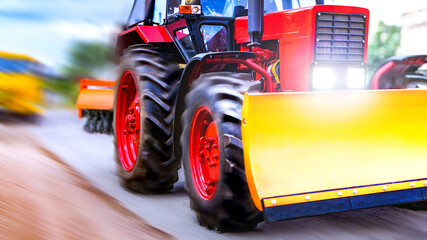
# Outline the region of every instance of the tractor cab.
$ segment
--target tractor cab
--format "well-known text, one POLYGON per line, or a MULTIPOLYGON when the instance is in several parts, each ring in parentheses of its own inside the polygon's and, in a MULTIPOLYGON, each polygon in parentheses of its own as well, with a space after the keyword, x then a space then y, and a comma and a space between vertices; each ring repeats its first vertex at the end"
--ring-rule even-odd
MULTIPOLYGON (((209 0, 195 1, 173 0, 168 1, 154 0, 150 1, 142 0, 136 0, 132 9, 130 16, 126 25, 128 29, 138 25, 149 26, 156 26, 163 25, 169 30, 175 28, 170 32, 181 52, 184 61, 187 62, 196 54, 208 52, 217 52, 239 50, 235 43, 234 28, 235 18, 248 16, 248 0, 229 0, 207 1, 209 0), (196 12, 180 12, 180 7, 195 5, 199 6, 200 10, 196 12)), ((320 1, 309 0, 305 1, 285 0, 264 0, 264 13, 271 13, 291 9, 311 6, 324 3, 320 1)))

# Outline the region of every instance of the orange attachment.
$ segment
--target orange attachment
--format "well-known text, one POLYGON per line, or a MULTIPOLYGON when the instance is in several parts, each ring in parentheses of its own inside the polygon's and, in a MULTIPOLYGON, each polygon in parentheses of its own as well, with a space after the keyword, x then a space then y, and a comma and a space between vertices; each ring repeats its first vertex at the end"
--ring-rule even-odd
POLYGON ((107 81, 91 79, 80 79, 80 92, 77 100, 76 107, 79 110, 78 115, 81 119, 83 109, 106 110, 112 110, 114 101, 114 92, 113 88, 117 82, 113 81, 107 81))

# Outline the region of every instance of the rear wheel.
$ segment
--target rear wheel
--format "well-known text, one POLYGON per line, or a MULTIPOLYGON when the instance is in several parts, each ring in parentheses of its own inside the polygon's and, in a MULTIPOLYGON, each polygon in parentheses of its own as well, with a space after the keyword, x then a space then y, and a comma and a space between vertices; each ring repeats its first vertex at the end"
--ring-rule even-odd
POLYGON ((254 228, 262 218, 261 214, 255 207, 250 195, 245 176, 241 134, 241 116, 243 93, 250 89, 255 90, 260 88, 259 82, 251 82, 251 75, 240 73, 210 73, 202 75, 192 83, 191 89, 186 98, 186 110, 183 115, 183 133, 180 141, 182 148, 182 159, 185 172, 185 181, 187 190, 190 196, 191 206, 196 213, 199 224, 222 231, 248 230, 254 228))
POLYGON ((146 45, 135 45, 126 49, 121 60, 121 76, 118 82, 114 114, 114 130, 117 168, 122 185, 135 191, 148 192, 163 192, 172 189, 173 185, 177 180, 177 171, 179 164, 173 156, 173 143, 172 128, 174 107, 179 78, 179 67, 167 58, 146 45))

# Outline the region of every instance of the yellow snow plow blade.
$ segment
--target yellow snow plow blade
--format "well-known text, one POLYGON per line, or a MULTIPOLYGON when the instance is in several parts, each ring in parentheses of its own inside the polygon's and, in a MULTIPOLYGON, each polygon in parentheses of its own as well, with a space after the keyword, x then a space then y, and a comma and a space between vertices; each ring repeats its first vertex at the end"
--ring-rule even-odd
MULTIPOLYGON (((375 206, 376 202, 369 205, 369 201, 383 201, 384 205, 400 203, 389 199, 401 199, 400 195, 376 195, 376 193, 394 192, 399 194, 406 189, 418 189, 412 201, 426 200, 427 192, 421 194, 427 184, 427 90, 391 90, 386 91, 316 92, 305 93, 245 94, 242 115, 242 136, 247 179, 252 198, 258 209, 263 211, 280 206, 292 205, 297 207, 303 204, 316 202, 325 203, 332 198, 336 200, 335 204, 350 204, 341 211, 375 206), (352 198, 358 196, 375 196, 380 197, 375 200, 352 198), (359 205, 352 201, 361 201, 359 205)), ((322 206, 314 208, 314 215, 336 210, 326 210, 322 206)), ((271 217, 272 221, 304 215, 271 217)))
POLYGON ((76 103, 76 107, 79 111, 79 117, 82 117, 82 109, 99 110, 112 110, 114 101, 114 92, 113 88, 116 82, 114 81, 107 81, 88 79, 80 79, 80 90, 78 98, 76 103))

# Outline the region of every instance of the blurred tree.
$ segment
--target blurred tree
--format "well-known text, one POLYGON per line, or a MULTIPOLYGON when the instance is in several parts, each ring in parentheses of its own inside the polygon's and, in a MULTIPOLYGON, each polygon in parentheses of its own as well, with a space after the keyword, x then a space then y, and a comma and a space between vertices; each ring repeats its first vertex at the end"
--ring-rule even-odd
POLYGON ((400 36, 401 27, 393 25, 386 25, 383 21, 379 21, 377 31, 374 35, 370 40, 368 47, 368 57, 367 61, 368 67, 368 79, 371 79, 374 73, 386 59, 395 55, 397 50, 400 45, 400 41, 401 35, 400 36))
POLYGON ((88 77, 89 78, 95 78, 98 73, 109 68, 114 64, 113 59, 113 51, 111 47, 104 43, 100 42, 93 42, 79 41, 72 44, 68 52, 68 62, 62 69, 63 75, 74 78, 88 77))
POLYGON ((70 107, 74 107, 79 91, 79 84, 78 80, 81 78, 97 78, 101 77, 103 73, 110 71, 114 69, 113 48, 104 43, 95 41, 77 41, 71 45, 68 51, 67 63, 60 68, 61 76, 51 76, 46 78, 45 89, 58 94, 64 98, 63 105, 70 107))
POLYGON ((48 99, 46 99, 49 106, 63 106, 67 107, 74 108, 75 104, 79 91, 79 86, 78 82, 70 80, 70 79, 59 76, 50 76, 45 78, 44 85, 44 89, 48 92, 56 93, 53 95, 46 94, 48 99))

